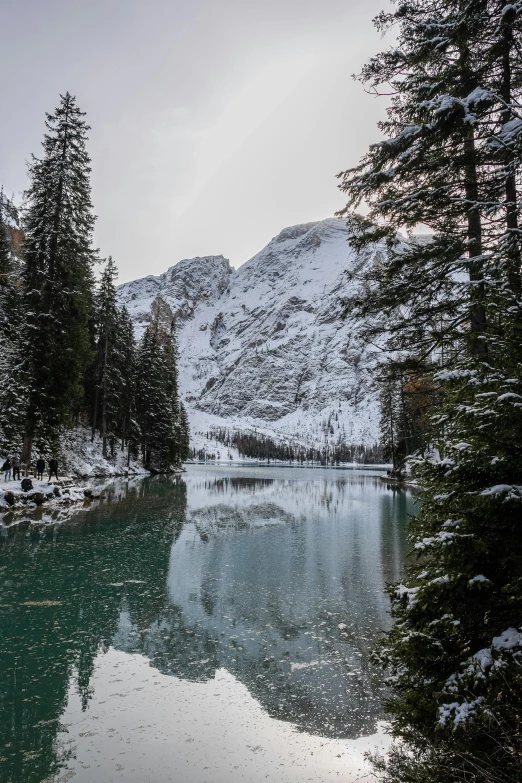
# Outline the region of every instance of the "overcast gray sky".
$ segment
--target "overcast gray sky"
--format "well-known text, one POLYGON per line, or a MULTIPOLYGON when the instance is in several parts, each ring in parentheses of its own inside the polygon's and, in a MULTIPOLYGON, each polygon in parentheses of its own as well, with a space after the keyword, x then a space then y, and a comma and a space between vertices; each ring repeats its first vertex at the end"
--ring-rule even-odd
POLYGON ((18 194, 27 184, 25 162, 32 152, 39 155, 46 111, 51 111, 64 91, 74 93, 92 128, 89 149, 93 163, 93 198, 97 216, 96 241, 103 256, 112 254, 119 268, 121 281, 162 272, 181 258, 223 253, 236 267, 248 259, 285 226, 325 218, 344 204, 334 174, 356 162, 369 143, 381 137, 375 123, 385 114, 385 101, 366 95, 361 84, 350 79, 368 57, 386 45, 372 26, 372 17, 389 5, 387 0, 125 0, 0 0, 0 49, 3 63, 2 96, 3 118, 0 124, 0 181, 8 194, 18 194))

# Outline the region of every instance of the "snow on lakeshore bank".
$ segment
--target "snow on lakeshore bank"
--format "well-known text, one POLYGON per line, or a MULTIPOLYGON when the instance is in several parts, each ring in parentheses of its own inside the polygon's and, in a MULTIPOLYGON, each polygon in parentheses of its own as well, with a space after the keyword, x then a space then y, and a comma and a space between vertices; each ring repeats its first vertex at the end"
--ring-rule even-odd
POLYGON ((11 528, 16 528, 24 521, 30 524, 42 524, 62 522, 69 516, 68 510, 73 507, 89 507, 94 499, 100 497, 100 490, 87 486, 82 486, 73 483, 71 479, 65 479, 52 483, 31 479, 32 489, 24 492, 21 488, 21 481, 12 481, 2 482, 0 489, 0 532, 6 532, 11 528))
POLYGON ((136 475, 148 475, 149 473, 139 462, 133 459, 127 464, 127 450, 122 451, 118 443, 114 453, 114 458, 104 458, 102 438, 97 433, 93 440, 90 429, 80 427, 66 432, 62 440, 61 449, 61 459, 67 473, 75 477, 85 478, 104 477, 112 477, 136 475))
POLYGON ((133 485, 134 481, 140 481, 150 474, 134 476, 110 477, 89 482, 65 477, 51 483, 32 479, 33 488, 27 492, 21 491, 21 481, 0 482, 0 534, 6 534, 20 528, 55 526, 71 520, 77 512, 94 509, 106 500, 117 499, 122 496, 121 484, 127 489, 133 485))

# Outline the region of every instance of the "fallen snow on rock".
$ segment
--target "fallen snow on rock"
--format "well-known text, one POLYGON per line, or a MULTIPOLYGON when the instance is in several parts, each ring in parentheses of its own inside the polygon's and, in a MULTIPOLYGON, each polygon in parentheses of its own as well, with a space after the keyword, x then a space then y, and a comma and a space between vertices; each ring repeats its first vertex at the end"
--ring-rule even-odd
POLYGON ((6 513, 44 505, 49 506, 63 506, 84 501, 94 493, 90 487, 74 485, 71 478, 67 478, 52 482, 40 481, 31 478, 32 488, 25 491, 21 489, 21 481, 3 481, 0 487, 0 517, 6 513))
POLYGON ((47 499, 54 496, 55 490, 54 485, 44 481, 37 481, 31 478, 32 484, 32 489, 25 492, 21 489, 21 480, 2 481, 0 485, 0 509, 4 510, 10 508, 16 503, 32 503, 36 505, 36 497, 41 496, 47 499))

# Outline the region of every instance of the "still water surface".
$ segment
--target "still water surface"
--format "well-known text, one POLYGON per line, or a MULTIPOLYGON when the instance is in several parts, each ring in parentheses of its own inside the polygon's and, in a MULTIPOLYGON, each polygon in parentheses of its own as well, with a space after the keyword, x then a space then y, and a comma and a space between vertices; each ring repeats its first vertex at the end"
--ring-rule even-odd
POLYGON ((404 550, 404 526, 413 501, 405 491, 393 492, 370 472, 279 468, 212 468, 192 465, 181 479, 160 477, 114 484, 97 507, 74 513, 66 524, 3 537, 0 552, 0 781, 14 783, 121 781, 128 783, 274 781, 366 780, 365 750, 387 744, 382 729, 382 676, 369 662, 371 647, 390 621, 385 586, 400 576, 404 550))

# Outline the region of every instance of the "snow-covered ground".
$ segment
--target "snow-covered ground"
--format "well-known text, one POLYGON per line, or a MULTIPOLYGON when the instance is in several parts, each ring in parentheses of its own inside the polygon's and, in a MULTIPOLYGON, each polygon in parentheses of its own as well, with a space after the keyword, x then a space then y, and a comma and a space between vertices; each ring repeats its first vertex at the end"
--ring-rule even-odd
POLYGON ((340 443, 374 445, 379 439, 379 409, 374 367, 382 352, 362 344, 361 335, 365 325, 341 320, 341 298, 349 294, 354 284, 348 278, 345 271, 358 272, 367 264, 379 263, 385 248, 377 247, 356 255, 349 245, 346 225, 334 218, 284 229, 263 250, 235 271, 221 255, 183 260, 158 277, 149 276, 119 287, 120 302, 126 304, 133 318, 137 335, 141 335, 150 318, 152 306, 159 299, 169 308, 177 323, 180 356, 179 369, 181 394, 188 410, 193 448, 204 448, 237 459, 237 452, 207 438, 207 433, 220 428, 231 431, 254 432, 280 440, 319 448, 340 443))
MULTIPOLYGON (((86 500, 85 490, 92 489, 86 480, 97 478, 111 480, 119 476, 144 476, 150 474, 141 464, 132 459, 127 466, 127 453, 117 449, 113 459, 104 459, 102 453, 102 440, 97 434, 92 441, 90 429, 79 427, 65 433, 62 439, 61 448, 58 458, 58 479, 39 481, 34 476, 33 470, 28 477, 32 483, 32 489, 26 492, 21 490, 21 479, 5 481, 4 474, 0 472, 0 523, 2 514, 43 504, 47 507, 65 506, 86 500)), ((95 493, 101 492, 101 484, 98 480, 95 493)), ((48 475, 48 459, 44 476, 48 475)))
POLYGON ((132 460, 127 466, 127 452, 122 452, 120 448, 115 449, 114 458, 104 459, 102 452, 102 439, 97 433, 92 441, 90 429, 79 427, 67 432, 62 441, 61 462, 66 473, 72 476, 85 478, 94 477, 110 477, 126 475, 149 474, 138 461, 132 460))
POLYGON ((21 480, 12 480, 6 481, 2 478, 0 485, 0 523, 1 525, 5 514, 25 509, 35 508, 44 504, 48 507, 67 506, 71 504, 82 502, 86 500, 86 491, 92 493, 92 489, 86 486, 80 486, 69 481, 41 481, 31 478, 32 488, 26 491, 21 490, 21 480))

